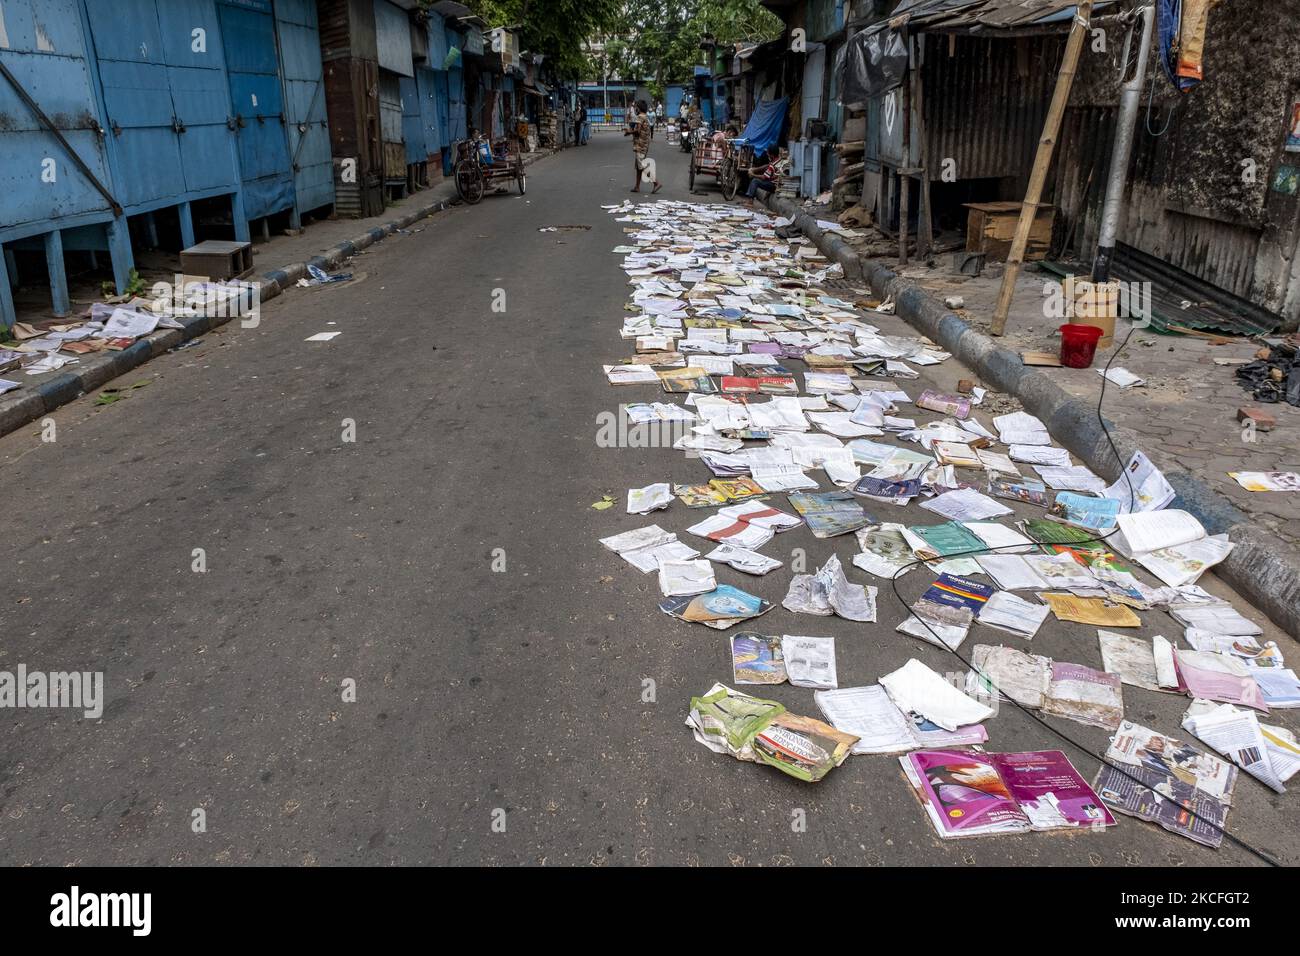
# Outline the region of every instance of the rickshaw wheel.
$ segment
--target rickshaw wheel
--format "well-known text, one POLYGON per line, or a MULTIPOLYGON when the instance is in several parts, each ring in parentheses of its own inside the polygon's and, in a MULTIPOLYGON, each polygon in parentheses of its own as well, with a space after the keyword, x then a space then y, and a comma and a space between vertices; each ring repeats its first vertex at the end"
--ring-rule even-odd
POLYGON ((523 166, 521 162, 518 168, 516 177, 520 195, 526 195, 526 177, 523 166))
POLYGON ((695 185, 695 169, 694 156, 692 158, 689 175, 689 188, 693 193, 695 185))
POLYGON ((733 200, 737 193, 739 177, 735 161, 730 158, 724 158, 720 173, 721 187, 724 198, 729 201, 733 200))
POLYGON ((455 170, 456 187, 463 200, 469 204, 478 204, 484 196, 484 182, 476 158, 467 158, 457 163, 455 170))

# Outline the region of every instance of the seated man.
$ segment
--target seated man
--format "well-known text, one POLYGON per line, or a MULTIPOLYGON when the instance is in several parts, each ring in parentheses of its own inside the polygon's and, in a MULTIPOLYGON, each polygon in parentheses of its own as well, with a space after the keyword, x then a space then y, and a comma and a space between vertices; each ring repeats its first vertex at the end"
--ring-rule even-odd
POLYGON ((779 158, 776 148, 772 147, 765 151, 757 157, 754 165, 749 168, 747 172, 751 178, 746 194, 745 205, 752 207, 758 191, 769 193, 775 192, 779 174, 777 165, 779 158))

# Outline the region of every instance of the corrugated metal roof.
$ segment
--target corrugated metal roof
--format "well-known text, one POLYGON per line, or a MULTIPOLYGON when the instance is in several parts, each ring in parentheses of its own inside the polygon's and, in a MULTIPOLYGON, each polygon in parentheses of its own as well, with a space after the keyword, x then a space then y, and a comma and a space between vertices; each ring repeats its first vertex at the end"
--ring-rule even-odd
POLYGON ((454 0, 439 0, 430 7, 431 11, 441 16, 448 18, 462 18, 471 16, 473 11, 467 6, 454 0))
MULTIPOLYGON (((891 15, 891 20, 906 16, 909 28, 934 28, 952 30, 988 28, 998 30, 1022 29, 1028 27, 1057 27, 1063 30, 1068 29, 1078 5, 1074 0, 903 0, 891 15)), ((1116 4, 1117 0, 1104 0, 1094 5, 1094 13, 1116 4)))
MULTIPOLYGON (((1193 276, 1121 244, 1117 248, 1111 276, 1113 280, 1127 284, 1146 284, 1151 290, 1151 326, 1156 332, 1185 334, 1179 330, 1210 331, 1239 336, 1253 336, 1272 333, 1280 327, 1282 319, 1224 290, 1209 288, 1193 276)), ((1082 263, 1044 261, 1039 265, 1048 272, 1061 277, 1068 275, 1088 275, 1088 266, 1082 263)))

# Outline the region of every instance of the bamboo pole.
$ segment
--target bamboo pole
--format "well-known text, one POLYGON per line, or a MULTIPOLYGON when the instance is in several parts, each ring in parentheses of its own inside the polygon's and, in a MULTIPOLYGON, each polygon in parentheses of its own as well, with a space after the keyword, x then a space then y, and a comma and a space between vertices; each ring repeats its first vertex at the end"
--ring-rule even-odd
POLYGON ((1070 94, 1082 47, 1089 28, 1093 3, 1089 0, 1080 3, 1067 42, 1052 101, 1044 125, 1012 247, 1008 256, 991 329, 993 335, 1003 335, 1014 293, 1017 276, 1023 263, 1029 235, 1040 205, 1042 193, 1070 94))
POLYGON ((906 36, 905 41, 907 45, 909 63, 906 78, 901 86, 902 154, 902 164, 899 170, 898 182, 901 190, 899 201, 900 220, 899 225, 899 266, 906 266, 909 260, 908 244, 910 207, 910 189, 911 181, 908 171, 912 165, 911 158, 911 84, 913 68, 911 64, 911 36, 906 36))
MULTIPOLYGON (((918 62, 917 67, 914 71, 915 85, 913 96, 914 106, 918 119, 918 129, 920 138, 919 177, 919 208, 917 242, 918 259, 925 260, 930 256, 933 244, 933 232, 930 188, 929 147, 927 128, 925 122, 922 62, 918 62)), ((918 42, 918 61, 923 61, 924 51, 924 38, 918 42)))

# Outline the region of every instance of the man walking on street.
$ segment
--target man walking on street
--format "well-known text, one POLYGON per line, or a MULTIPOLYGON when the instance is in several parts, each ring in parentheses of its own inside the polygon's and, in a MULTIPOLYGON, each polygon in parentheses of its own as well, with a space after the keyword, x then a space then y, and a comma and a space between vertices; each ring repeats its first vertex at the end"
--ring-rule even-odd
POLYGON ((658 181, 655 161, 648 156, 651 136, 651 129, 645 100, 637 101, 635 114, 625 134, 633 136, 633 143, 636 177, 634 186, 630 191, 634 193, 638 192, 642 179, 647 179, 653 183, 652 194, 657 193, 663 185, 658 181))
POLYGON ((578 145, 586 145, 586 126, 588 119, 588 114, 584 103, 579 101, 575 118, 575 140, 578 145))

